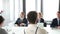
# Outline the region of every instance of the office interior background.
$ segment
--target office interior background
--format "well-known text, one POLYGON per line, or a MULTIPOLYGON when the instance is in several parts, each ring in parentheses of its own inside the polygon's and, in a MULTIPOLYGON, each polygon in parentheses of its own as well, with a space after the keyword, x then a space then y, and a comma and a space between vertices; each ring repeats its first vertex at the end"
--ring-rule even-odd
POLYGON ((3 25, 6 25, 10 22, 16 21, 19 16, 20 12, 24 11, 27 16, 27 14, 28 12, 33 10, 38 12, 42 12, 44 20, 49 24, 50 22, 51 24, 52 19, 57 17, 56 16, 57 11, 59 11, 59 0, 0 0, 0 12, 2 9, 3 13, 1 14, 5 19, 5 24, 3 25))
MULTIPOLYGON (((4 26, 8 26, 9 24, 12 25, 10 23, 16 22, 17 18, 19 18, 20 14, 20 12, 24 11, 22 12, 24 12, 26 16, 25 16, 27 19, 27 15, 29 11, 34 11, 41 12, 43 14, 43 18, 48 25, 49 25, 49 24, 51 24, 52 19, 56 18, 57 17, 56 13, 58 13, 56 12, 60 10, 60 6, 58 5, 60 5, 60 1, 58 0, 0 0, 0 12, 3 11, 1 14, 5 19, 4 24, 4 26)), ((50 29, 49 26, 47 26, 49 27, 45 29, 50 32, 50 34, 51 34, 51 33, 50 30, 48 29, 50 29)), ((57 32, 55 31, 53 32, 52 33, 52 34, 55 32, 57 32)), ((59 32, 55 33, 56 34, 59 32)))

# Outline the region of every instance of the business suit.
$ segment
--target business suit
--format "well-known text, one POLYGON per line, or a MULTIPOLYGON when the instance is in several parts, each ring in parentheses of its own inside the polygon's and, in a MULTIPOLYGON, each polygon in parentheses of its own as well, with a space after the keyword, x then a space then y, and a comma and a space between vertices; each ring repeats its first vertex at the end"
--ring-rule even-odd
POLYGON ((42 18, 41 17, 40 23, 44 23, 44 19, 42 18))
MULTIPOLYGON (((40 20, 40 23, 44 23, 44 27, 48 26, 47 25, 44 21, 44 19, 42 17, 40 20)), ((39 21, 39 20, 38 19, 38 21, 39 21)))
POLYGON ((0 28, 0 34, 7 34, 7 33, 4 29, 0 28))
POLYGON ((59 24, 58 26, 58 19, 57 18, 53 19, 53 20, 51 24, 51 27, 56 28, 54 27, 60 26, 59 24))
POLYGON ((25 25, 28 26, 28 23, 26 18, 23 19, 23 21, 19 18, 18 18, 15 24, 17 24, 19 27, 21 23, 27 24, 25 25))

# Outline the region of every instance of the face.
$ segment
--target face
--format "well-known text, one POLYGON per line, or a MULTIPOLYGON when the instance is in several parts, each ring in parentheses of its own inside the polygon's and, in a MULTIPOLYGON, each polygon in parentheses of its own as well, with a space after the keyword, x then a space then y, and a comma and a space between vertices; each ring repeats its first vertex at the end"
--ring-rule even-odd
POLYGON ((41 16, 38 12, 38 20, 39 18, 40 20, 41 16))
POLYGON ((60 18, 60 13, 57 13, 57 17, 60 18))
POLYGON ((20 18, 24 18, 24 14, 19 15, 22 17, 20 18))

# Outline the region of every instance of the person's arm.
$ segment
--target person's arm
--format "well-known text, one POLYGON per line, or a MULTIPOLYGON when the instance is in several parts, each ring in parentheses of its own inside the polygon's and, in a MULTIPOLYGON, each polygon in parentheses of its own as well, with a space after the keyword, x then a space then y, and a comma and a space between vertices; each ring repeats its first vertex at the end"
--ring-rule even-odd
POLYGON ((42 17, 40 21, 41 22, 45 23, 44 22, 44 19, 42 17))
POLYGON ((26 26, 28 26, 28 22, 26 18, 25 21, 26 26))
POLYGON ((54 28, 57 27, 56 20, 57 19, 53 19, 53 20, 50 27, 54 28))
POLYGON ((20 19, 19 17, 15 23, 18 27, 20 24, 20 19))

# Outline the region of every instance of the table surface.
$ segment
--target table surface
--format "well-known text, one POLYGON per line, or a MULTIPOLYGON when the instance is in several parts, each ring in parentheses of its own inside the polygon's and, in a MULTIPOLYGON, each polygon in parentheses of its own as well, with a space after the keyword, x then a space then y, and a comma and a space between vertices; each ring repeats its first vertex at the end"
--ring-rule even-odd
MULTIPOLYGON (((9 34, 24 34, 23 31, 24 33, 24 29, 27 27, 14 27, 12 23, 12 26, 10 23, 10 26, 7 26, 3 27, 8 33, 9 34)), ((51 30, 50 25, 46 25, 48 26, 43 28, 49 33, 47 34, 60 34, 60 29, 52 29, 51 30)))

